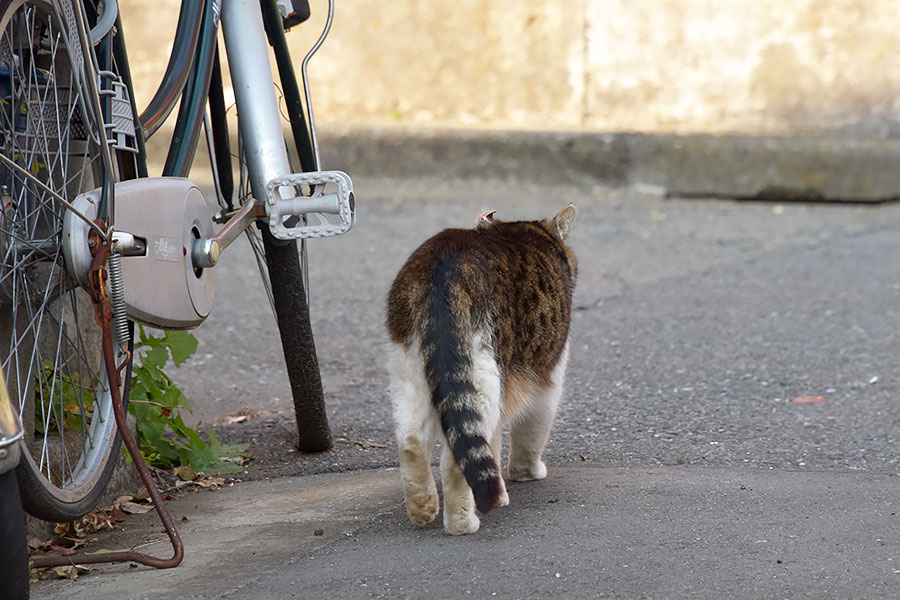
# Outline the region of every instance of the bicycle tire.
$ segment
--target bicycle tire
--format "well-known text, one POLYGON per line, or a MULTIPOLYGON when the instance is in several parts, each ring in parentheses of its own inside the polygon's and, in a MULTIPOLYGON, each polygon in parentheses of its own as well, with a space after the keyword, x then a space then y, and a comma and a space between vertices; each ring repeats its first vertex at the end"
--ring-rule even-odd
POLYGON ((12 470, 0 475, 0 541, 0 581, 3 585, 4 597, 27 600, 29 593, 29 582, 30 574, 24 512, 21 505, 15 473, 12 470))
MULTIPOLYGON (((69 201, 116 176, 103 170, 99 144, 104 143, 103 124, 91 121, 90 94, 85 88, 84 56, 74 29, 71 0, 53 3, 48 0, 0 0, 0 150, 26 172, 5 165, 0 168, 0 183, 5 189, 0 215, 0 364, 24 425, 23 456, 16 471, 24 509, 32 515, 48 521, 69 521, 92 510, 106 487, 118 457, 120 441, 112 410, 112 401, 102 357, 102 328, 95 322, 93 306, 87 293, 78 285, 66 258, 72 245, 63 234, 64 205, 41 188, 47 187, 69 201)), ((127 398, 130 367, 122 372, 123 398, 127 398)))
MULTIPOLYGON (((298 436, 296 446, 300 451, 311 453, 326 451, 333 446, 324 399, 324 393, 304 285, 305 277, 297 242, 278 240, 269 231, 267 223, 259 221, 257 230, 247 229, 245 233, 256 256, 265 288, 278 326, 295 412, 298 436)), ((243 155, 243 146, 239 137, 238 157, 240 166, 238 197, 242 205, 251 195, 249 177, 243 155)))
POLYGON ((303 281, 303 276, 296 242, 278 244, 267 230, 263 235, 266 262, 273 302, 294 403, 298 432, 297 448, 304 452, 321 452, 332 448, 332 439, 328 423, 320 372, 303 281))

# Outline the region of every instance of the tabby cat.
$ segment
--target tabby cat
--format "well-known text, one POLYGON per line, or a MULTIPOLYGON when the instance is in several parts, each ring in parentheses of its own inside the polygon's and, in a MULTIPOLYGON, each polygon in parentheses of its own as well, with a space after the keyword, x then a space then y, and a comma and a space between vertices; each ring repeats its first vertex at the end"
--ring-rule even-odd
POLYGON ((427 240, 409 258, 397 276, 388 295, 387 326, 392 344, 390 378, 401 474, 408 515, 415 525, 428 525, 437 515, 440 502, 429 462, 438 425, 444 440, 441 462, 445 530, 452 534, 475 533, 481 525, 474 508, 483 514, 509 502, 500 468, 501 424, 510 423, 509 481, 543 480, 547 472, 542 457, 561 394, 567 358, 571 304, 576 274, 576 258, 565 242, 578 212, 571 203, 553 218, 540 221, 503 222, 493 218, 493 212, 481 214, 474 229, 447 229, 427 240))

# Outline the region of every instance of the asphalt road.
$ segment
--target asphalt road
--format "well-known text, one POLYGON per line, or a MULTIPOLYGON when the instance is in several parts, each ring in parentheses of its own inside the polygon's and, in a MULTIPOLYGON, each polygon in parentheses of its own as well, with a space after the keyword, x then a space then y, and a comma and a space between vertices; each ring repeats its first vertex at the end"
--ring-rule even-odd
MULTIPOLYGON (((292 450, 295 432, 274 324, 247 253, 227 253, 218 273, 219 291, 213 315, 197 332, 199 352, 175 377, 195 404, 194 418, 213 423, 242 410, 259 415, 244 423, 216 426, 221 438, 249 443, 255 457, 242 481, 225 490, 199 492, 169 503, 187 545, 185 564, 169 572, 109 565, 73 581, 45 581, 33 586, 34 597, 95 600, 130 598, 767 598, 896 597, 900 557, 896 439, 898 435, 897 315, 900 310, 899 205, 791 204, 665 199, 651 189, 626 191, 592 187, 518 186, 497 182, 405 182, 389 180, 358 182, 359 226, 345 237, 311 243, 313 318, 336 449, 307 457, 292 450), (550 215, 571 200, 581 209, 571 241, 580 259, 567 392, 548 447, 549 476, 542 482, 510 485, 511 505, 484 516, 479 533, 461 539, 445 536, 438 521, 423 530, 410 525, 402 505, 384 362, 383 301, 392 277, 412 248, 445 226, 469 226, 483 209, 496 209, 498 218, 536 218, 550 215)), ((125 532, 98 535, 88 548, 123 548, 160 529, 152 514, 128 518, 125 532)))
MULTIPOLYGON (((164 572, 124 565, 104 565, 74 581, 46 580, 33 587, 33 597, 73 600, 133 600, 227 598, 233 600, 351 598, 455 599, 722 598, 896 598, 898 568, 896 478, 880 474, 821 471, 802 472, 740 468, 658 467, 598 467, 588 463, 552 464, 547 479, 539 483, 510 484, 511 504, 484 517, 478 534, 460 537, 447 536, 437 522, 424 529, 412 525, 405 515, 397 470, 368 470, 245 482, 226 489, 195 494, 169 502, 186 547, 185 561, 178 568, 164 572)), ((90 547, 127 548, 145 531, 151 540, 159 538, 155 514, 130 517, 118 532, 98 534, 90 547)), ((149 548, 159 556, 172 556, 162 543, 149 548)))
POLYGON ((201 342, 196 357, 174 375, 194 404, 194 418, 210 424, 242 409, 264 416, 248 424, 223 428, 225 437, 249 440, 259 453, 288 474, 391 465, 395 462, 384 355, 384 297, 396 271, 418 243, 445 226, 468 227, 483 210, 496 208, 499 219, 543 218, 572 200, 581 211, 571 240, 580 260, 567 391, 547 452, 550 460, 621 464, 745 465, 764 468, 897 470, 898 419, 897 318, 900 310, 899 205, 750 203, 745 201, 665 199, 652 189, 626 191, 595 187, 514 186, 498 182, 410 182, 387 180, 358 182, 358 227, 343 237, 310 242, 312 315, 337 453, 298 459, 293 451, 292 408, 275 327, 257 280, 256 265, 242 247, 226 254, 220 267, 214 314, 195 333, 201 342), (825 402, 806 404, 792 402, 802 396, 820 396, 825 402))

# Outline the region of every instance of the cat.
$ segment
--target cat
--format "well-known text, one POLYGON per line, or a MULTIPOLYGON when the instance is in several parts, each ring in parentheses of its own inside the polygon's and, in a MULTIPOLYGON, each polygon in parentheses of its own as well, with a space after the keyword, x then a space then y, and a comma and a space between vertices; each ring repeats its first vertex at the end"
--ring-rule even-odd
POLYGON ((481 214, 474 229, 447 229, 428 239, 414 251, 397 275, 388 294, 386 323, 391 342, 390 380, 400 468, 407 513, 412 522, 423 527, 435 519, 440 505, 430 462, 436 431, 442 431, 444 441, 440 467, 444 499, 443 528, 450 534, 474 534, 481 526, 475 508, 482 514, 510 502, 500 468, 502 423, 510 423, 509 481, 540 480, 547 475, 542 457, 560 398, 567 360, 570 314, 576 275, 576 257, 566 242, 577 214, 576 206, 569 204, 550 220, 506 222, 494 218, 494 211, 481 214))

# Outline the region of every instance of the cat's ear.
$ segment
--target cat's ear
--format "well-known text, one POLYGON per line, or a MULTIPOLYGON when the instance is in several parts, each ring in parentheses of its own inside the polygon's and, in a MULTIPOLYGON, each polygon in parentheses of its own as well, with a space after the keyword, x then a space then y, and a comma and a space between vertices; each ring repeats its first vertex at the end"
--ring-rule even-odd
POLYGON ((578 214, 578 211, 575 205, 570 203, 557 214, 551 221, 553 227, 560 240, 566 240, 570 233, 575 220, 578 214))
POLYGON ((480 228, 488 226, 493 224, 493 216, 496 212, 496 210, 489 210, 491 211, 486 211, 480 214, 476 221, 477 228, 480 228))

